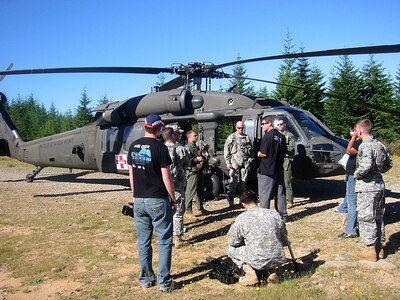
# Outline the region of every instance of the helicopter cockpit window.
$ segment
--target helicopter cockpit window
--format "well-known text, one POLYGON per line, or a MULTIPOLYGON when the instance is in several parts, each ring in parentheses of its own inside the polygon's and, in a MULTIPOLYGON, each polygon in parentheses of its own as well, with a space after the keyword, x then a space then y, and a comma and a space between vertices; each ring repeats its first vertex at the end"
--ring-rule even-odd
POLYGON ((249 138, 253 141, 254 141, 255 133, 255 120, 250 118, 244 120, 244 133, 249 136, 249 138))
POLYGON ((306 135, 309 139, 315 138, 317 136, 322 136, 330 138, 331 135, 314 121, 301 111, 293 111, 295 110, 289 112, 294 116, 294 117, 306 135))
POLYGON ((293 123, 293 119, 289 118, 285 115, 277 115, 276 118, 282 118, 285 120, 286 126, 286 130, 292 133, 294 136, 296 142, 299 142, 301 139, 300 135, 296 127, 293 123))

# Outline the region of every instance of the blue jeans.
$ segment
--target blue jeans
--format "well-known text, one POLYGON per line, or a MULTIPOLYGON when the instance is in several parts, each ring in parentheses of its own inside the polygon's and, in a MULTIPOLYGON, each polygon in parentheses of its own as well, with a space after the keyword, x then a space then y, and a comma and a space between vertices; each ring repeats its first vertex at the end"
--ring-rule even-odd
POLYGON ((134 218, 136 226, 139 260, 141 267, 139 281, 142 287, 149 287, 156 280, 152 266, 152 259, 153 251, 151 243, 153 234, 153 227, 158 239, 158 248, 159 254, 157 280, 158 288, 167 288, 171 286, 172 282, 172 278, 170 274, 172 249, 173 224, 172 220, 173 216, 171 204, 168 198, 135 198, 134 203, 134 218))
POLYGON ((355 180, 354 176, 350 175, 347 175, 346 189, 347 209, 347 214, 345 226, 344 231, 344 233, 349 234, 357 234, 356 225, 357 227, 357 195, 355 191, 355 180))

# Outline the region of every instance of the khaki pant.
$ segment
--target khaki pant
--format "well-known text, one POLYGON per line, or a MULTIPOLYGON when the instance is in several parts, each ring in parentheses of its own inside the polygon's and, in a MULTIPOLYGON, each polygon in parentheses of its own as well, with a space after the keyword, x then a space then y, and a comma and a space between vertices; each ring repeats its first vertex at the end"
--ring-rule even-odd
POLYGON ((186 212, 188 213, 192 213, 193 211, 193 199, 194 199, 196 206, 197 210, 203 210, 203 203, 204 195, 203 197, 204 184, 203 173, 189 173, 187 177, 187 184, 185 196, 186 206, 186 212))

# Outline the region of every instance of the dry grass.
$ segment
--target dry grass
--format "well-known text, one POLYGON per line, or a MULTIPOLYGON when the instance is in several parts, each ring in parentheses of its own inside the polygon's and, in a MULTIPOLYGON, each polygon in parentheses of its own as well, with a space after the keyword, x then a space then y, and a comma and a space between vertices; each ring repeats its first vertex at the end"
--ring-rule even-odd
POLYGON ((193 243, 190 247, 174 250, 172 271, 179 288, 173 294, 163 294, 155 288, 143 290, 138 287, 137 276, 139 270, 134 226, 131 218, 123 216, 120 212, 123 205, 130 200, 127 176, 76 171, 70 174, 68 170, 45 168, 33 183, 26 183, 23 179, 31 167, 6 158, 0 158, 0 291, 3 299, 219 299, 289 299, 314 299, 337 298, 372 299, 376 298, 395 299, 400 297, 399 268, 399 237, 400 185, 397 180, 400 173, 400 158, 395 156, 395 167, 385 175, 388 190, 387 197, 387 235, 389 239, 390 255, 383 261, 370 265, 357 263, 351 256, 361 248, 359 239, 339 240, 335 237, 340 233, 344 216, 333 211, 342 199, 345 187, 341 177, 314 180, 309 182, 295 181, 296 207, 289 212, 296 220, 288 224, 289 235, 296 257, 308 257, 301 266, 305 270, 300 274, 293 273, 289 265, 283 270, 286 280, 279 284, 248 288, 242 288, 237 285, 226 285, 208 278, 209 267, 205 262, 208 257, 223 257, 226 252, 226 233, 230 225, 241 211, 239 206, 232 210, 227 209, 225 200, 207 202, 206 207, 212 214, 201 218, 195 222, 186 224, 188 231, 185 237, 193 243), (319 253, 313 254, 314 249, 320 249, 319 253))

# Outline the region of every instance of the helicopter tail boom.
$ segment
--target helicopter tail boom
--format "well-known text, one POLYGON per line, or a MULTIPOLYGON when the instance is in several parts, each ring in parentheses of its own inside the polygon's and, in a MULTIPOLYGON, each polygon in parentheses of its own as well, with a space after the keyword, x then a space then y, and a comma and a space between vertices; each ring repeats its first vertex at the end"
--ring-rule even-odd
POLYGON ((23 141, 15 125, 8 114, 4 107, 7 100, 5 95, 0 92, 0 152, 0 156, 7 156, 18 159, 19 155, 18 154, 20 149, 19 144, 23 141))

